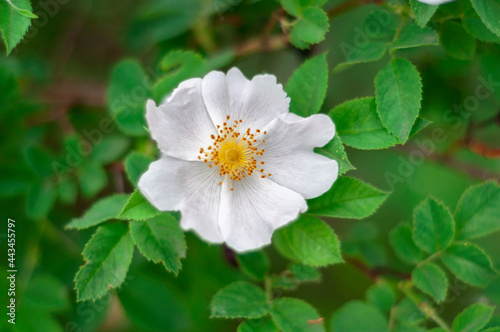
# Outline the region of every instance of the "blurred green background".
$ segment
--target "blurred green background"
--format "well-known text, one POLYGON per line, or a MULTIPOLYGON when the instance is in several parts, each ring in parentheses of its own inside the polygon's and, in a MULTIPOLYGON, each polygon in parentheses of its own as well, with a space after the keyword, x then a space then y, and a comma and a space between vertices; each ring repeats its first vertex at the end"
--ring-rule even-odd
MULTIPOLYGON (((106 99, 111 74, 115 65, 126 57, 138 59, 149 75, 156 72, 159 59, 172 50, 194 50, 223 72, 235 65, 248 77, 261 73, 272 73, 284 85, 295 69, 310 56, 326 51, 330 68, 343 61, 342 43, 354 44, 358 29, 376 5, 364 5, 332 17, 326 40, 303 52, 284 42, 276 47, 258 47, 247 52, 242 46, 267 34, 279 36, 282 32, 278 24, 268 23, 281 6, 276 0, 205 0, 103 1, 51 0, 31 3, 38 17, 22 42, 8 57, 0 56, 0 194, 2 211, 0 276, 1 302, 5 312, 7 282, 6 231, 7 217, 16 220, 17 297, 18 308, 16 330, 25 331, 235 331, 238 321, 210 319, 209 304, 214 293, 232 281, 245 278, 234 262, 233 254, 220 246, 209 246, 192 234, 187 234, 188 250, 181 272, 176 278, 161 266, 147 261, 136 252, 124 286, 97 302, 76 303, 73 278, 83 262, 81 251, 94 230, 68 231, 63 228, 72 218, 79 216, 98 198, 117 192, 133 192, 133 187, 124 174, 123 159, 132 149, 156 156, 155 146, 147 136, 130 138, 115 125, 89 153, 77 154, 76 166, 59 178, 52 166, 54 161, 64 160, 90 137, 83 134, 99 127, 104 119, 112 119, 106 99)), ((500 82, 500 47, 496 44, 481 44, 473 61, 453 60, 435 45, 403 51, 421 72, 424 88, 421 115, 432 123, 405 146, 378 151, 363 151, 347 148, 347 155, 357 169, 348 173, 393 193, 376 214, 365 220, 358 221, 334 219, 328 222, 341 239, 343 255, 361 260, 371 267, 391 267, 404 272, 409 269, 397 260, 388 245, 388 233, 398 222, 411 220, 413 208, 429 194, 443 201, 453 210, 464 188, 487 179, 500 179, 500 159, 484 156, 468 144, 472 139, 491 150, 500 149, 500 87, 491 98, 480 102, 476 111, 457 122, 449 122, 446 113, 474 92, 480 75, 492 75, 500 82), (433 128, 442 128, 448 137, 408 170, 402 166, 419 147, 418 142, 428 142, 433 128), (396 183, 387 180, 391 173, 399 176, 396 183)), ((312 304, 325 319, 349 299, 362 299, 371 280, 352 264, 346 263, 323 269, 321 282, 305 284, 287 294, 301 298, 312 304)), ((374 95, 373 77, 387 61, 387 57, 374 63, 362 64, 330 77, 328 91, 323 108, 324 112, 349 99, 374 95)), ((477 301, 481 295, 477 289, 467 288, 444 307, 443 317, 451 319, 468 303, 477 301)), ((480 245, 493 257, 496 268, 500 270, 499 233, 480 240, 480 245)), ((268 246, 272 271, 280 273, 288 263, 268 246)), ((333 9, 345 1, 328 1, 324 8, 333 9)), ((0 327, 1 331, 9 329, 3 312, 0 327)))

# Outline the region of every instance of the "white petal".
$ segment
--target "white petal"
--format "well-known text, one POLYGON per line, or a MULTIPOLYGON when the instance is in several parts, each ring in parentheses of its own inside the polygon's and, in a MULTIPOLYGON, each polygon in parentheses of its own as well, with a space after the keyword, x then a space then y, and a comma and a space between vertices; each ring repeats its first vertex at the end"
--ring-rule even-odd
POLYGON ((300 212, 304 212, 307 208, 306 202, 301 195, 266 178, 251 176, 240 182, 232 183, 234 191, 230 190, 231 186, 227 180, 223 184, 219 220, 219 225, 224 239, 229 246, 240 252, 256 249, 270 243, 273 230, 295 220, 300 212))
POLYGON ((437 5, 447 3, 455 0, 416 0, 422 3, 423 3, 431 5, 437 5))
POLYGON ((198 161, 186 161, 166 156, 152 163, 146 173, 140 178, 138 186, 143 195, 157 208, 162 211, 181 210, 181 227, 186 230, 192 229, 203 238, 212 243, 220 243, 223 239, 218 224, 218 218, 221 192, 221 188, 218 184, 219 176, 217 171, 198 161))
POLYGON ((261 129, 268 123, 280 115, 288 112, 289 100, 283 90, 282 85, 276 83, 276 77, 272 75, 257 75, 250 81, 244 77, 242 73, 236 68, 232 68, 225 76, 222 72, 212 71, 203 78, 202 87, 202 92, 206 107, 215 125, 220 125, 225 122, 228 115, 231 117, 231 121, 238 120, 242 120, 243 129, 249 128, 253 130, 257 129, 261 129))
POLYGON ((157 141, 159 148, 166 154, 185 160, 197 160, 200 148, 205 148, 213 143, 209 137, 217 132, 211 120, 203 102, 201 91, 201 79, 192 79, 182 82, 176 90, 167 99, 167 103, 156 107, 154 101, 149 100, 147 104, 147 110, 146 117, 153 139, 157 141))
POLYGON ((335 133, 335 126, 328 116, 321 114, 311 116, 305 119, 289 113, 275 120, 266 127, 265 143, 264 144, 265 152, 261 160, 265 162, 263 167, 266 173, 271 173, 270 179, 275 182, 299 193, 307 199, 319 196, 329 189, 338 176, 338 165, 335 161, 313 152, 313 148, 323 146, 331 140, 335 133))

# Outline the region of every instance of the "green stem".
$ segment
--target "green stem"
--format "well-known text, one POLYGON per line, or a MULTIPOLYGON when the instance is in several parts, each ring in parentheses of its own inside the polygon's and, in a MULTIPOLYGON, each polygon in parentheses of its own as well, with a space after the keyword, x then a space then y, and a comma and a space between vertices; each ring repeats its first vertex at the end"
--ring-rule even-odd
MULTIPOLYGON (((398 39, 402 29, 406 21, 402 18, 401 18, 392 41, 391 40, 391 45, 398 39)), ((390 51, 390 55, 393 60, 394 58, 394 54, 397 50, 398 49, 393 49, 390 51)), ((390 49, 390 46, 389 47, 390 49)))
POLYGON ((452 332, 451 328, 447 324, 436 312, 427 302, 420 300, 412 290, 414 284, 410 281, 400 282, 400 288, 403 293, 411 300, 424 315, 432 320, 439 326, 448 332, 452 332))
POLYGON ((433 260, 441 255, 442 251, 439 251, 431 255, 422 261, 418 263, 417 268, 422 266, 427 263, 433 260))
POLYGON ((264 281, 265 291, 267 300, 270 305, 273 299, 272 290, 272 284, 271 279, 267 274, 264 281))
POLYGON ((389 331, 393 331, 392 330, 394 327, 394 322, 395 316, 397 309, 397 307, 392 307, 390 311, 389 324, 389 331))
POLYGON ((419 308, 420 309, 422 313, 426 314, 426 316, 433 320, 436 324, 445 330, 449 332, 453 331, 451 329, 443 319, 436 313, 434 309, 425 302, 421 302, 419 308))
POLYGON ((193 28, 193 32, 196 39, 203 49, 208 53, 214 53, 216 50, 216 45, 213 37, 211 32, 211 28, 207 19, 208 18, 200 18, 197 23, 193 28))
POLYGON ((40 253, 40 242, 42 238, 46 228, 46 224, 42 221, 36 224, 38 227, 34 228, 34 231, 37 232, 34 238, 28 245, 28 249, 26 253, 23 258, 23 262, 22 269, 20 273, 20 289, 22 293, 28 284, 30 280, 36 266, 38 265, 40 253))

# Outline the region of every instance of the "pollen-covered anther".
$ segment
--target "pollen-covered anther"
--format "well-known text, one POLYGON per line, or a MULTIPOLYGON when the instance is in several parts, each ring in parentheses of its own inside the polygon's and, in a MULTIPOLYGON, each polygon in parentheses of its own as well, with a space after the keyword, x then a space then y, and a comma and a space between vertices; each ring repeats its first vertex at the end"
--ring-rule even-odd
MULTIPOLYGON (((263 156, 265 150, 258 147, 259 145, 265 143, 265 139, 261 139, 261 135, 265 135, 266 131, 263 132, 259 129, 252 130, 251 128, 241 129, 242 119, 231 122, 229 114, 222 125, 217 125, 217 136, 212 134, 210 137, 213 143, 205 149, 200 147, 200 155, 198 159, 203 160, 204 163, 208 163, 209 167, 219 166, 219 176, 224 177, 219 183, 220 186, 228 178, 231 184, 234 181, 240 181, 244 178, 251 175, 257 168, 257 164, 264 165, 264 161, 258 161, 257 158, 263 156)), ((260 169, 261 177, 266 177, 264 169, 260 169)), ((266 176, 272 176, 269 172, 266 176)), ((231 186, 231 192, 235 189, 231 186)))

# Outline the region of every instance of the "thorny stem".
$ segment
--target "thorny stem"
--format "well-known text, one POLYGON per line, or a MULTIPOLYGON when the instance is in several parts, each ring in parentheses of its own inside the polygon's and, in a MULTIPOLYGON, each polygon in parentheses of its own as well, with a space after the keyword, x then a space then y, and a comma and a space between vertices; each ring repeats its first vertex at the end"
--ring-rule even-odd
POLYGON ((411 275, 407 273, 402 272, 386 267, 370 267, 361 261, 357 259, 351 258, 346 258, 346 261, 355 267, 363 273, 369 278, 374 281, 381 275, 388 275, 407 280, 411 279, 411 275))

